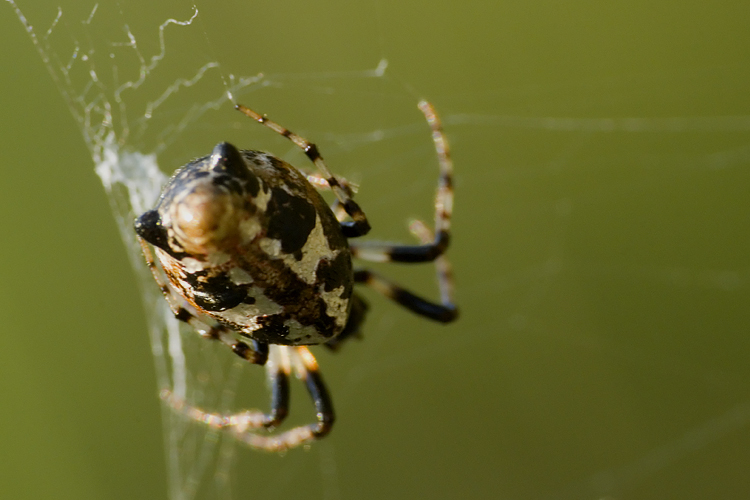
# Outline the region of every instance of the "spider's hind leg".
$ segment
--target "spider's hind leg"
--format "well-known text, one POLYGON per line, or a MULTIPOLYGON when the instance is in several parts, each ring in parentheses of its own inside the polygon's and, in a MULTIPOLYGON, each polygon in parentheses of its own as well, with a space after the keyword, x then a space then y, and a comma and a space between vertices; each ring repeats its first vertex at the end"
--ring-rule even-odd
MULTIPOLYGON (((434 262, 442 304, 456 311, 453 297, 454 285, 452 267, 446 255, 443 254, 437 257, 434 262)), ((434 236, 432 232, 425 223, 419 220, 415 220, 410 223, 410 232, 424 243, 434 240, 434 236)))

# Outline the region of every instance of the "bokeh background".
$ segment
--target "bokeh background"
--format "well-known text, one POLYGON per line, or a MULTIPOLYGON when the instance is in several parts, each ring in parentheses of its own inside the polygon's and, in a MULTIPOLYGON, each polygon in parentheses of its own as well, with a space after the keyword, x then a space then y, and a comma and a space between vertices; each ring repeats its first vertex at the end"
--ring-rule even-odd
MULTIPOLYGON (((750 4, 740 1, 712 2, 444 2, 412 1, 244 2, 198 3, 200 17, 190 28, 165 30, 167 54, 153 78, 152 99, 166 83, 193 75, 195 61, 219 60, 222 76, 266 74, 269 86, 249 89, 237 98, 316 141, 333 170, 361 184, 359 197, 380 239, 408 241, 407 219, 429 217, 437 169, 428 131, 415 107, 419 98, 430 98, 444 118, 456 165, 455 237, 450 256, 455 267, 462 320, 447 327, 422 320, 365 291, 372 307, 362 339, 336 355, 316 349, 337 408, 338 423, 327 440, 280 457, 238 448, 229 466, 216 467, 215 475, 230 475, 234 498, 358 498, 657 499, 747 498, 750 494, 750 199, 750 4), (384 58, 390 63, 382 79, 366 76, 384 58)), ((2 163, 0 181, 0 298, 3 329, 0 339, 0 489, 4 498, 113 499, 166 498, 168 481, 157 383, 137 283, 79 128, 9 3, 0 6, 2 163)), ((167 172, 222 141, 274 151, 295 162, 305 161, 282 140, 237 116, 227 103, 172 139, 160 157, 167 172)), ((125 42, 128 25, 145 55, 158 53, 158 26, 168 18, 189 19, 193 9, 188 2, 101 2, 87 33, 97 43, 125 42)), ((382 271, 425 295, 437 297, 431 268, 408 269, 392 265, 382 271)), ((63 16, 55 31, 79 33, 94 4, 70 0, 62 3, 63 16)), ((56 16, 57 4, 18 2, 41 35, 56 16)), ((164 107, 162 130, 189 105, 178 100, 164 107)), ((207 79, 202 103, 222 95, 222 81, 207 79)), ((241 383, 262 388, 261 370, 247 366, 241 383)), ((292 409, 303 419, 310 408, 297 385, 292 409)), ((131 79, 138 68, 123 55, 116 66, 131 79)), ((148 134, 131 145, 149 148, 162 139, 148 134)), ((262 390, 240 401, 265 407, 262 390)), ((136 111, 143 98, 125 94, 125 102, 136 111)))

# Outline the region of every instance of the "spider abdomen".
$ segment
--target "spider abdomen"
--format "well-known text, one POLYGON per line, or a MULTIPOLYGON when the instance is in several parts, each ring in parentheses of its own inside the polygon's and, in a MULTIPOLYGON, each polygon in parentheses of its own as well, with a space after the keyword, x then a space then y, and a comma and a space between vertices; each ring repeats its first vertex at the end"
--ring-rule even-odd
POLYGON ((245 336, 267 343, 288 345, 321 344, 334 338, 346 327, 353 284, 351 253, 338 221, 321 196, 301 173, 286 163, 268 154, 255 151, 239 151, 226 142, 215 147, 211 155, 192 161, 178 171, 166 185, 155 209, 141 216, 135 224, 139 235, 156 247, 157 255, 170 282, 183 298, 196 309, 245 336))

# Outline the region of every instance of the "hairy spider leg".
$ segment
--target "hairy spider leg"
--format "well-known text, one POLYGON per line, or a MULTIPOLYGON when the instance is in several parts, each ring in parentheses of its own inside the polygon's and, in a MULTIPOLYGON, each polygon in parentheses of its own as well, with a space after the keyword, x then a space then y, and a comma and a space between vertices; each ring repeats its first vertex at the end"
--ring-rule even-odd
POLYGON ((348 238, 363 236, 369 232, 371 227, 363 211, 351 196, 351 191, 343 187, 337 178, 330 172, 325 163, 315 144, 283 127, 241 104, 237 104, 235 108, 247 116, 285 137, 297 145, 314 164, 323 175, 329 187, 334 193, 346 212, 353 220, 341 222, 342 233, 348 238))
POLYGON ((332 402, 319 370, 316 359, 306 346, 276 346, 281 350, 285 350, 292 354, 292 359, 297 377, 304 382, 315 406, 317 419, 315 423, 299 426, 288 430, 276 435, 262 435, 247 431, 240 426, 231 427, 235 438, 251 447, 267 451, 278 452, 296 447, 327 435, 330 431, 335 419, 332 402))

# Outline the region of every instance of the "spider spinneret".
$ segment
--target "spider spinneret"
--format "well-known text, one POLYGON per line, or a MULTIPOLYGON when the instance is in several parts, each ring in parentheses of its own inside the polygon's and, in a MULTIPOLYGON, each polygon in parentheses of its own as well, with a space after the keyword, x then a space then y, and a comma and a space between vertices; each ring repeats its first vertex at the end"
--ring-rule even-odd
POLYGON ((316 166, 320 175, 305 175, 287 163, 265 152, 238 149, 226 142, 218 144, 209 155, 192 161, 177 171, 165 185, 155 208, 140 215, 134 225, 148 266, 176 318, 193 326, 204 337, 222 342, 248 362, 266 366, 272 390, 271 413, 254 410, 233 415, 214 414, 188 405, 166 389, 161 396, 186 414, 215 427, 231 429, 235 437, 253 447, 274 451, 291 448, 328 434, 334 421, 333 407, 314 357, 306 346, 321 344, 333 349, 358 332, 368 304, 353 290, 356 283, 366 284, 414 312, 440 322, 452 322, 458 315, 452 300, 452 281, 449 264, 443 254, 448 246, 452 211, 452 167, 448 147, 438 118, 430 104, 422 100, 420 107, 431 127, 441 169, 437 191, 434 235, 421 221, 413 224, 412 231, 421 241, 421 245, 389 245, 376 242, 349 242, 371 230, 365 214, 353 199, 353 188, 344 180, 331 175, 315 145, 244 106, 235 106, 244 114, 296 143, 316 166), (429 302, 366 269, 354 269, 352 257, 374 261, 435 262, 441 293, 441 303, 429 302), (278 426, 288 413, 291 366, 306 385, 316 407, 317 422, 275 434, 261 431, 278 426), (337 200, 329 207, 317 189, 331 189, 337 200), (168 281, 168 285, 159 273, 151 246, 168 281))

